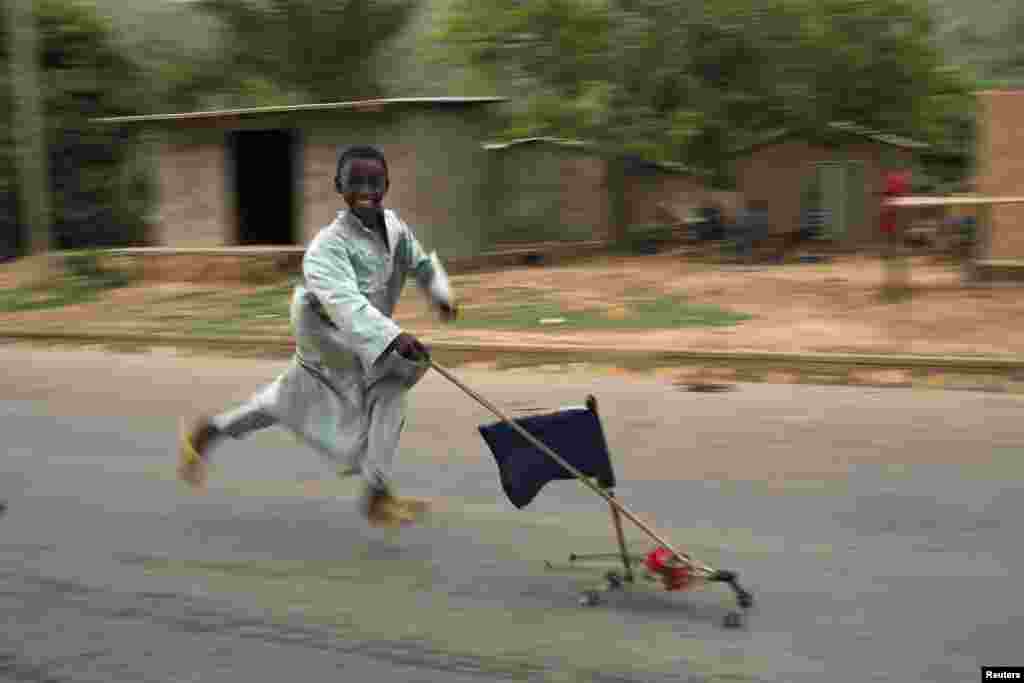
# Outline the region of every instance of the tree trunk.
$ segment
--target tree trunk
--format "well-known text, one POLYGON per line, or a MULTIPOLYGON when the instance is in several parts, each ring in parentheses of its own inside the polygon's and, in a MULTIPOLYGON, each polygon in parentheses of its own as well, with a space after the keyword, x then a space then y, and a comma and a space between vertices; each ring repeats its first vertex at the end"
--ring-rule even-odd
MULTIPOLYGON (((27 240, 28 252, 33 255, 48 254, 53 249, 47 167, 47 150, 42 108, 43 99, 39 81, 39 56, 36 21, 32 0, 3 0, 9 34, 11 79, 14 103, 13 119, 18 175, 18 195, 22 208, 22 215, 28 229, 27 240)), ((51 259, 42 259, 45 268, 49 268, 51 259)))

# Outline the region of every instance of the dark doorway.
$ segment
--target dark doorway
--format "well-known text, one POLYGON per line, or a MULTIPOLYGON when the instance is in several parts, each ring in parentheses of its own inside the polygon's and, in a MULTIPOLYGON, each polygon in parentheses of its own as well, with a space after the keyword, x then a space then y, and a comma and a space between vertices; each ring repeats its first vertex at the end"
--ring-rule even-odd
POLYGON ((233 181, 237 226, 237 243, 241 245, 295 245, 296 202, 297 180, 295 176, 297 149, 296 136, 293 132, 284 130, 232 131, 228 139, 229 168, 233 181))

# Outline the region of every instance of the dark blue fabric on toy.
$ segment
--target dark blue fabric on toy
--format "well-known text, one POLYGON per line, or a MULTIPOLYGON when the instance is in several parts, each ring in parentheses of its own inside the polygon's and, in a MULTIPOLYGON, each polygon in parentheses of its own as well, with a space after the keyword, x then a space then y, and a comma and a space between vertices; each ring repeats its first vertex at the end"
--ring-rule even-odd
MULTIPOLYGON (((518 425, 588 477, 594 477, 602 487, 611 488, 616 484, 602 428, 597 415, 587 408, 571 408, 552 413, 531 416, 514 420, 518 425)), ((499 470, 502 487, 512 504, 521 509, 530 504, 544 486, 551 481, 575 478, 573 474, 548 455, 534 446, 512 427, 503 421, 479 427, 479 431, 492 452, 499 470)))

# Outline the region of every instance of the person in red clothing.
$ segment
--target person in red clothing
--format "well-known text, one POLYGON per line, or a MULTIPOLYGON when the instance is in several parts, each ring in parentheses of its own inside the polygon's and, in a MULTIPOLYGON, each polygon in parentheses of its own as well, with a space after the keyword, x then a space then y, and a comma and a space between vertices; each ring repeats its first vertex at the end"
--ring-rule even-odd
POLYGON ((880 215, 880 228, 888 243, 885 249, 888 275, 885 288, 887 296, 895 298, 907 291, 906 263, 900 258, 902 234, 900 223, 899 209, 889 205, 887 200, 909 194, 911 185, 911 177, 909 171, 886 171, 884 178, 884 185, 880 215))
POLYGON ((885 174, 883 196, 881 211, 881 231, 888 236, 893 236, 897 231, 897 210, 887 205, 887 200, 893 198, 909 194, 910 188, 910 174, 906 171, 890 171, 885 174))

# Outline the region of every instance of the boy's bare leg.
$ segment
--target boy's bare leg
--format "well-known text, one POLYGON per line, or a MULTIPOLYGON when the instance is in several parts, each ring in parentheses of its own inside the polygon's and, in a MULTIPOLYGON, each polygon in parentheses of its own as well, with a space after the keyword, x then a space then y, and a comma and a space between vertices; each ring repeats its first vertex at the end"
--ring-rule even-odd
POLYGON ((181 438, 178 472, 180 478, 194 488, 199 488, 205 485, 210 463, 209 453, 215 445, 225 437, 240 439, 251 433, 274 425, 278 421, 270 415, 254 400, 237 408, 215 416, 200 416, 188 429, 183 423, 181 438))
POLYGON ((394 458, 397 453, 401 434, 405 424, 406 395, 409 387, 401 382, 388 378, 374 384, 368 391, 367 404, 369 418, 367 460, 362 469, 366 484, 362 505, 362 512, 372 526, 388 526, 412 523, 421 517, 428 509, 426 501, 395 495, 391 476, 394 458))

